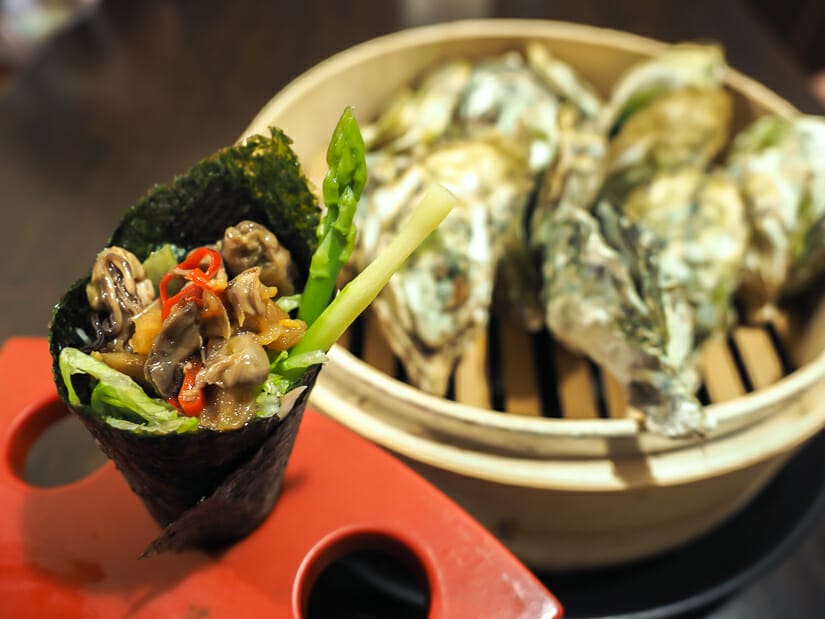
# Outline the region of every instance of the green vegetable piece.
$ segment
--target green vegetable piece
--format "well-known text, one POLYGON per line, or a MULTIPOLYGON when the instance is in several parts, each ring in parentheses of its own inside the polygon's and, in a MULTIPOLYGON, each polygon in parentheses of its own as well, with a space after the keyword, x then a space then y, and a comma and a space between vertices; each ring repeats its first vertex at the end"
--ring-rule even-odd
POLYGON ((289 390, 292 384, 289 380, 278 374, 271 372, 261 387, 261 391, 256 399, 256 415, 260 418, 268 418, 278 414, 280 412, 282 396, 289 390))
POLYGON ((274 301, 278 306, 281 309, 287 313, 291 313, 293 310, 297 309, 300 303, 301 294, 295 294, 291 295, 287 295, 279 297, 274 301))
POLYGON ((150 398, 138 384, 129 377, 75 348, 68 347, 62 349, 59 356, 59 367, 62 380, 67 392, 68 403, 76 407, 83 407, 83 403, 75 390, 72 380, 72 375, 79 374, 91 376, 98 381, 92 392, 88 408, 92 413, 115 427, 123 427, 122 421, 136 430, 157 431, 162 429, 163 433, 174 432, 178 433, 197 430, 198 424, 197 417, 181 417, 174 408, 160 400, 150 398))
POLYGON ((349 259, 355 244, 356 232, 353 220, 366 179, 365 147, 359 127, 350 108, 346 108, 340 118, 332 136, 327 153, 328 170, 323 182, 323 195, 327 211, 318 229, 319 245, 312 257, 308 279, 298 311, 298 317, 310 325, 314 322, 328 304, 334 292, 338 275, 343 264, 349 259))
POLYGON ((297 354, 291 354, 282 360, 278 367, 283 371, 288 372, 295 370, 305 370, 314 365, 327 363, 327 355, 322 351, 317 349, 297 354))
MULTIPOLYGON (((457 202, 456 197, 441 185, 432 185, 404 224, 399 227, 400 231, 372 262, 348 284, 342 290, 308 329, 301 341, 288 352, 291 358, 314 350, 327 351, 344 332, 360 313, 364 311, 385 285, 391 276, 397 271, 410 255, 446 217, 457 202)), ((283 371, 284 375, 295 377, 294 372, 283 371)))
POLYGON ((152 252, 142 263, 147 277, 153 284, 156 289, 164 275, 178 264, 179 260, 173 248, 170 244, 165 244, 158 249, 152 252))

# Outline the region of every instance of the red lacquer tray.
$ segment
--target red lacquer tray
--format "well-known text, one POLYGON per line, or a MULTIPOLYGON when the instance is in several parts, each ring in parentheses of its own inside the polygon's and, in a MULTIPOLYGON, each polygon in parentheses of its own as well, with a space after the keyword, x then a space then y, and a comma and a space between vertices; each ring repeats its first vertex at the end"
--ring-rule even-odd
POLYGON ((308 594, 318 574, 335 559, 353 550, 375 549, 398 554, 419 565, 430 589, 430 618, 503 618, 546 619, 562 617, 559 602, 499 542, 442 493, 385 452, 327 418, 307 410, 286 473, 282 494, 272 514, 250 537, 219 553, 192 552, 137 558, 160 530, 110 461, 84 479, 50 489, 26 484, 21 471, 28 448, 44 428, 67 413, 55 395, 46 340, 14 337, 0 349, 0 448, 4 455, 0 464, 0 617, 38 617, 264 618, 303 617, 308 594))

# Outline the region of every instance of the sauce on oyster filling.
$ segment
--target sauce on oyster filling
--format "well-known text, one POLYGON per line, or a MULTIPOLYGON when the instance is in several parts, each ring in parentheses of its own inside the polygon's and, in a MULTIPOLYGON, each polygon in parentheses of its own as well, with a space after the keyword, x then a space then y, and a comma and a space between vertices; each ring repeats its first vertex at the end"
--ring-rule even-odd
POLYGON ((264 226, 248 220, 228 227, 214 246, 195 248, 179 263, 170 265, 156 282, 150 278, 147 266, 132 253, 120 247, 107 247, 98 254, 86 292, 93 313, 92 322, 95 332, 92 355, 137 381, 150 394, 154 394, 175 406, 184 415, 197 416, 201 427, 217 430, 236 429, 256 415, 256 398, 269 373, 270 355, 293 347, 305 335, 306 323, 292 318, 276 301, 295 291, 296 270, 288 250, 280 244, 275 234, 264 226))

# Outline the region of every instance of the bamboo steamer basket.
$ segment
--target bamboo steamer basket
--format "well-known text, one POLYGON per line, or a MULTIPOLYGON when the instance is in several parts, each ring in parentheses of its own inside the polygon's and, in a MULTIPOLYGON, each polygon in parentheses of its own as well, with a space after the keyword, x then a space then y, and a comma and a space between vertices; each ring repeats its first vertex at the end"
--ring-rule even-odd
MULTIPOLYGON (((547 333, 529 334, 494 313, 488 333, 477 341, 455 368, 450 398, 436 398, 407 385, 373 315, 366 314, 334 348, 313 393, 310 405, 401 457, 462 505, 532 567, 564 570, 603 567, 645 558, 680 546, 717 525, 748 503, 802 444, 825 426, 825 334, 825 306, 813 293, 765 327, 738 327, 726 341, 711 341, 702 352, 703 400, 719 428, 703 440, 669 440, 640 431, 635 411, 628 409, 622 387, 600 368, 552 341, 547 333)), ((352 105, 361 124, 372 120, 396 91, 439 62, 452 57, 478 57, 520 48, 529 40, 544 41, 552 53, 567 61, 606 95, 616 76, 632 63, 660 52, 665 44, 626 33, 566 23, 528 20, 479 20, 454 22, 404 31, 358 45, 328 59, 297 78, 265 105, 243 135, 248 136, 276 124, 288 133, 314 184, 320 187, 327 141, 344 105, 352 105)), ((734 130, 763 113, 793 113, 793 105, 737 71, 728 70, 725 83, 734 97, 734 130)))

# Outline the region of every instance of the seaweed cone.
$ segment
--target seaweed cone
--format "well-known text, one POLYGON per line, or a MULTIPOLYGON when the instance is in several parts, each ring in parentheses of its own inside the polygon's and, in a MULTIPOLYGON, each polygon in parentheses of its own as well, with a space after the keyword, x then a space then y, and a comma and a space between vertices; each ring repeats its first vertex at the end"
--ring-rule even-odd
MULTIPOLYGON (((240 429, 221 432, 202 428, 181 434, 149 434, 118 429, 108 424, 88 405, 94 379, 87 375, 75 375, 71 382, 82 404, 71 406, 165 531, 146 552, 221 546, 246 536, 262 522, 274 505, 305 405, 319 369, 315 366, 304 373, 297 385, 305 387, 290 408, 287 404, 277 416, 253 419, 240 429)), ((225 228, 242 220, 253 220, 276 232, 281 243, 290 251, 304 284, 316 244, 320 210, 287 136, 276 128, 269 136, 255 135, 242 144, 221 149, 166 185, 156 186, 128 210, 107 244, 123 247, 142 260, 167 242, 184 249, 210 244, 222 237, 225 228)), ((67 389, 57 366, 60 353, 66 346, 88 350, 92 338, 91 311, 84 291, 89 277, 75 283, 55 307, 49 331, 55 381, 60 398, 69 405, 67 389)))

